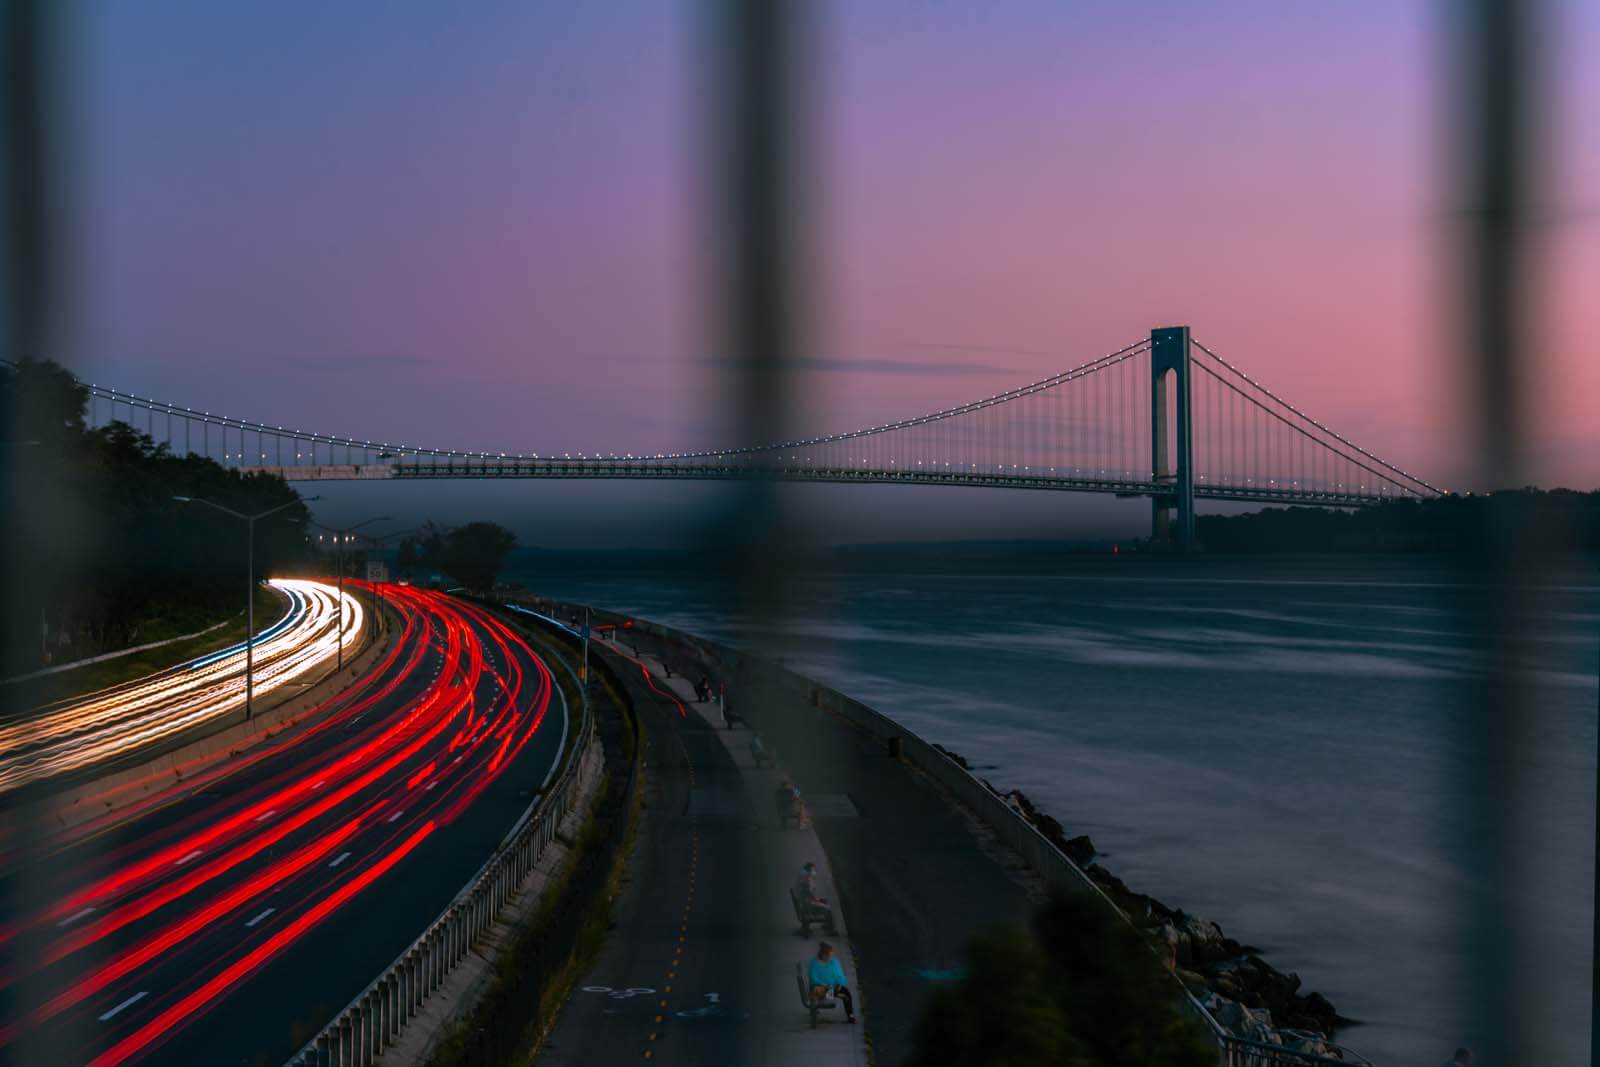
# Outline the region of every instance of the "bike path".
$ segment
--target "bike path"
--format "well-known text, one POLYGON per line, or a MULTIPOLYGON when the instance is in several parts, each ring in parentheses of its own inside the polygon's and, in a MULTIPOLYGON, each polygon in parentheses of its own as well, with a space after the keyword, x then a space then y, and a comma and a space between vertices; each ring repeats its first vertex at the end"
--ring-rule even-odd
POLYGON ((811 1031, 794 986, 793 964, 814 951, 814 943, 799 939, 786 890, 800 854, 821 853, 812 833, 778 829, 769 794, 752 788, 737 751, 680 691, 681 679, 666 680, 657 660, 605 651, 630 691, 645 728, 646 805, 615 924, 596 963, 573 994, 538 1060, 541 1064, 578 1065, 642 1062, 690 1065, 713 1064, 865 1063, 860 1028, 840 1024, 811 1031))

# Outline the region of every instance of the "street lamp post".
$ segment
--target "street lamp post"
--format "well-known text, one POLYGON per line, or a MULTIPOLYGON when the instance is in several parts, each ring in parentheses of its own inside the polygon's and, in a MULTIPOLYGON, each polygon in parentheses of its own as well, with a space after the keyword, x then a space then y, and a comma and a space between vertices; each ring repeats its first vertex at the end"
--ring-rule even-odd
POLYGON ((172 499, 180 503, 195 503, 205 505, 244 521, 247 527, 247 626, 245 679, 246 683, 245 721, 249 721, 253 714, 253 643, 254 639, 253 608, 255 585, 253 570, 253 531, 255 522, 304 500, 297 498, 253 515, 248 515, 206 499, 175 495, 172 499))
POLYGON ((350 540, 354 531, 374 522, 390 520, 389 516, 376 516, 353 525, 339 529, 315 523, 320 528, 332 532, 335 536, 337 566, 338 570, 337 583, 338 624, 337 629, 337 655, 336 670, 342 670, 342 643, 343 601, 342 586, 344 574, 344 544, 350 540))

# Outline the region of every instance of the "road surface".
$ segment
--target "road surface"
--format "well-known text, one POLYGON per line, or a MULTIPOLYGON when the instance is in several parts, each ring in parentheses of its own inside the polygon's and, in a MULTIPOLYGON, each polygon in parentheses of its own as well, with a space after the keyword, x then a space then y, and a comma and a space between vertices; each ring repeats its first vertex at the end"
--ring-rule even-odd
POLYGON ((108 1065, 129 1062, 185 1064, 281 1063, 392 961, 484 861, 558 764, 567 732, 567 710, 548 667, 510 628, 474 606, 422 590, 396 588, 392 593, 405 630, 386 658, 316 723, 249 757, 242 769, 45 858, 0 872, 6 922, 0 935, 0 1063, 108 1065))

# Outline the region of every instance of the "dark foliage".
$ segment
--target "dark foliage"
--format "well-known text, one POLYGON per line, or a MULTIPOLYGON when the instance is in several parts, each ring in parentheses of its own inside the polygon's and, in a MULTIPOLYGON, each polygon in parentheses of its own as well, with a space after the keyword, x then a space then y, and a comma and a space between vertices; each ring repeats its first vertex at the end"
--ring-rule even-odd
POLYGON ((441 571, 474 592, 489 592, 517 541, 511 531, 490 522, 473 522, 442 531, 430 524, 420 539, 404 539, 398 547, 397 567, 408 575, 416 567, 441 571))
POLYGON ((1070 1067, 1111 1067, 1134 1063, 1148 1067, 1211 1067, 1218 1053, 1199 1023, 1182 1013, 1179 988, 1139 933, 1089 894, 1057 889, 1035 917, 1030 931, 999 929, 977 937, 968 945, 966 973, 958 982, 935 988, 918 1019, 910 1065, 924 1067, 956 1063, 1000 1067, 1048 1063, 1070 1067))
POLYGON ((198 456, 179 457, 124 422, 87 430, 84 423, 85 389, 63 370, 51 364, 24 361, 14 367, 0 366, 0 441, 6 441, 13 472, 26 467, 27 493, 21 496, 20 478, 7 481, 7 518, 0 530, 8 560, 31 571, 26 594, 31 602, 8 614, 9 627, 27 629, 6 634, 4 674, 36 668, 41 660, 40 620, 51 626, 53 647, 63 630, 71 639, 71 656, 133 644, 141 622, 166 613, 242 609, 246 592, 246 531, 242 522, 201 505, 177 503, 173 496, 203 498, 250 515, 289 501, 292 506, 255 525, 255 573, 267 577, 307 557, 305 525, 310 515, 295 491, 279 476, 245 475, 198 456))
POLYGON ((1237 516, 1199 515, 1197 536, 1207 552, 1467 552, 1479 547, 1477 539, 1491 529, 1517 529, 1531 548, 1552 551, 1600 552, 1600 493, 1528 488, 1481 495, 1451 495, 1427 501, 1393 501, 1356 511, 1306 507, 1274 508, 1237 516))

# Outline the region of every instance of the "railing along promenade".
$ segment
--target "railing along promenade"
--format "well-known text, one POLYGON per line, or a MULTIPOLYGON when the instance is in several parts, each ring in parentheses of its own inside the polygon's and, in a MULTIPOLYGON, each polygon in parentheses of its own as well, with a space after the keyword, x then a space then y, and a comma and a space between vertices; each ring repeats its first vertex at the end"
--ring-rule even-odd
MULTIPOLYGON (((1133 921, 1088 874, 978 777, 951 759, 948 755, 886 715, 846 695, 772 661, 672 627, 620 613, 590 608, 592 622, 628 623, 635 630, 687 646, 748 687, 785 693, 820 711, 834 713, 879 738, 898 757, 928 776, 978 819, 1046 881, 1064 884, 1090 893, 1132 926, 1133 921)), ((1333 1058, 1253 1040, 1233 1034, 1217 1020, 1174 974, 1175 994, 1206 1027, 1217 1044, 1220 1067, 1371 1067, 1370 1061, 1345 1049, 1348 1058, 1333 1058)), ((585 610, 581 605, 524 597, 551 616, 577 617, 585 610)))

